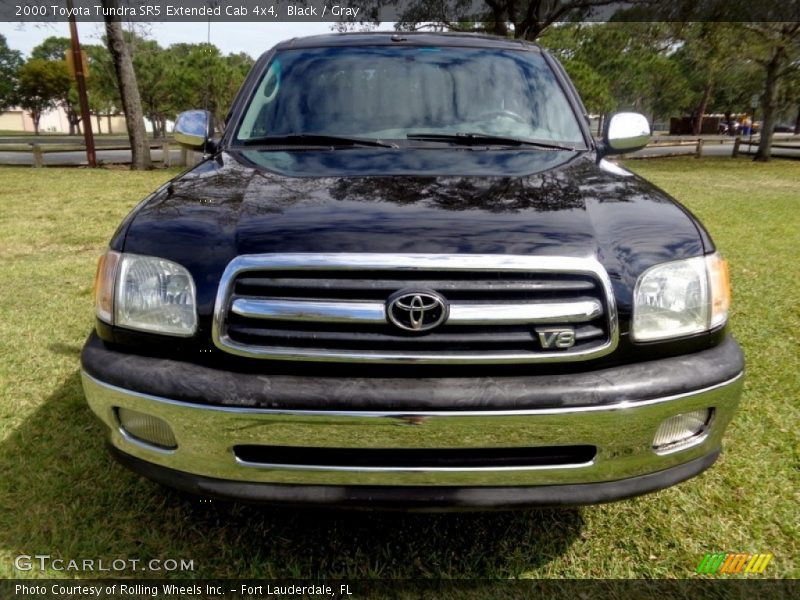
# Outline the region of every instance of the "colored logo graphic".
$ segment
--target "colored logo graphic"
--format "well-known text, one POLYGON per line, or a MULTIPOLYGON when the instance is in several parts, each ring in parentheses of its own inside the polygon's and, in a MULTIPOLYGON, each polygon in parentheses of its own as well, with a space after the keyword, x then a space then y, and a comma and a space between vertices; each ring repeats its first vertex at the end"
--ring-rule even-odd
POLYGON ((770 553, 765 554, 733 553, 706 553, 695 571, 700 574, 727 574, 750 573, 758 574, 763 573, 767 565, 774 556, 770 553))

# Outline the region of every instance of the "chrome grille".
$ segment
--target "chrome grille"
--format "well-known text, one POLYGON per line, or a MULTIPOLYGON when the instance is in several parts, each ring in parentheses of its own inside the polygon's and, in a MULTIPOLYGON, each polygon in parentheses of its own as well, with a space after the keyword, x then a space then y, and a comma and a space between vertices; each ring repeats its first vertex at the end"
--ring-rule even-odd
POLYGON ((213 334, 217 347, 242 356, 294 360, 322 360, 348 362, 489 363, 551 362, 584 360, 608 353, 617 345, 617 321, 613 295, 607 273, 595 258, 510 256, 506 255, 348 254, 264 254, 239 256, 228 265, 221 281, 215 308, 213 334), (386 298, 402 289, 434 290, 449 302, 449 315, 440 327, 425 333, 402 331, 386 318, 386 298), (574 331, 575 345, 566 349, 544 348, 539 332, 556 327, 570 328, 574 331))

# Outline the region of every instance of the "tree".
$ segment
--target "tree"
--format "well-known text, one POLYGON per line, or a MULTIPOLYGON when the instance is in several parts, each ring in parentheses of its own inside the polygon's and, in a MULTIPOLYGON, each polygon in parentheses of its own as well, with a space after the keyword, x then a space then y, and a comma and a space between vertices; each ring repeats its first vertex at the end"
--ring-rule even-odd
POLYGON ((741 41, 741 24, 737 23, 699 22, 679 25, 679 30, 675 35, 682 45, 676 53, 676 59, 681 63, 683 72, 695 96, 695 104, 692 111, 694 136, 700 134, 704 115, 707 113, 715 91, 727 73, 743 60, 744 47, 741 41))
MULTIPOLYGON (((132 156, 131 170, 142 170, 149 169, 151 165, 150 151, 145 128, 140 96, 130 52, 126 43, 120 22, 116 20, 111 16, 105 16, 106 32, 106 42, 114 65, 119 93, 125 115, 126 123, 132 156)), ((118 9, 116 0, 102 0, 102 6, 107 9, 118 9)))
MULTIPOLYGON (((659 58, 663 49, 659 39, 664 34, 659 24, 643 23, 600 23, 578 28, 581 32, 580 43, 576 57, 587 63, 608 81, 617 107, 647 112, 651 108, 653 63, 659 58)), ((667 48, 669 43, 663 43, 667 48)))
POLYGON ((577 25, 563 25, 549 28, 540 38, 539 43, 545 47, 559 59, 575 85, 589 113, 602 115, 614 109, 617 103, 611 91, 611 84, 607 77, 587 62, 582 54, 581 49, 586 32, 584 27, 577 25))
POLYGON ((119 96, 114 68, 110 55, 106 47, 99 45, 84 45, 83 49, 88 58, 90 75, 87 79, 87 93, 90 107, 97 119, 97 131, 101 131, 100 119, 103 114, 107 116, 108 122, 108 131, 111 132, 111 114, 119 111, 122 105, 119 96))
POLYGON ((672 116, 680 114, 691 101, 691 96, 687 80, 673 57, 660 54, 653 57, 649 64, 649 68, 646 76, 648 91, 648 105, 653 123, 658 119, 668 120, 672 116))
POLYGON ((727 68, 718 78, 713 95, 708 105, 708 113, 724 113, 728 122, 732 119, 734 114, 751 112, 751 98, 755 95, 759 95, 763 86, 763 73, 757 64, 743 55, 741 59, 727 68))
POLYGON ((71 79, 65 63, 61 61, 55 61, 33 58, 27 61, 19 70, 18 94, 21 106, 30 113, 34 124, 35 134, 38 136, 40 119, 43 112, 56 106, 58 101, 66 94, 69 88, 71 79))
MULTIPOLYGON (((53 61, 62 61, 66 60, 67 53, 71 51, 71 42, 70 38, 52 36, 47 38, 40 44, 31 50, 31 58, 35 58, 53 61)), ((77 89, 74 81, 71 81, 70 85, 59 99, 59 103, 63 108, 66 114, 69 125, 70 134, 79 133, 81 118, 79 102, 77 89)))
POLYGON ((765 162, 770 159, 773 134, 778 106, 779 88, 781 83, 793 76, 800 70, 800 22, 785 22, 781 23, 748 23, 746 29, 750 37, 750 47, 754 61, 764 69, 764 86, 761 98, 761 105, 764 116, 759 145, 754 160, 765 162))
POLYGON ((675 40, 670 28, 661 23, 612 23, 562 24, 549 27, 537 41, 559 58, 578 89, 589 112, 601 114, 600 125, 609 111, 623 109, 632 109, 650 115, 653 121, 660 117, 664 118, 682 110, 687 101, 686 82, 673 59, 675 40))
POLYGON ((144 115, 152 124, 154 137, 163 137, 166 133, 166 123, 167 117, 172 111, 172 99, 175 83, 173 75, 176 65, 172 64, 165 52, 156 41, 143 39, 131 34, 129 37, 133 63, 139 85, 144 115))
POLYGON ((226 71, 226 77, 218 91, 220 95, 218 105, 221 111, 217 116, 219 123, 223 123, 227 118, 228 113, 238 92, 254 63, 253 57, 243 52, 232 54, 225 57, 226 71))
POLYGON ((782 108, 786 120, 793 122, 793 131, 795 135, 800 135, 800 70, 796 70, 788 76, 782 84, 779 104, 782 108))
POLYGON ((47 60, 64 60, 67 52, 71 50, 71 42, 70 38, 64 37, 50 36, 44 40, 38 45, 31 50, 31 58, 37 58, 47 60))
POLYGON ((16 92, 18 73, 19 69, 23 63, 21 52, 9 48, 4 36, 0 35, 0 111, 1 111, 17 102, 16 92))
POLYGON ((253 62, 252 58, 245 54, 234 54, 224 57, 215 46, 203 43, 199 44, 182 44, 174 44, 166 51, 168 56, 167 62, 173 67, 170 72, 172 94, 172 106, 174 113, 193 108, 204 108, 210 111, 218 123, 223 123, 234 98, 253 62))
MULTIPOLYGON (((396 29, 402 31, 430 30, 443 31, 482 32, 534 41, 550 26, 559 22, 578 22, 590 20, 596 12, 605 8, 613 12, 628 11, 633 7, 652 4, 655 0, 482 0, 409 0, 402 3, 402 9, 397 16, 396 29)), ((383 9, 397 9, 399 0, 360 0, 349 3, 358 7, 362 17, 358 23, 363 31, 374 29, 380 25, 379 17, 383 9)), ((343 32, 356 27, 356 21, 339 21, 333 26, 336 31, 343 32)), ((649 21, 658 20, 651 18, 633 20, 649 21)))
POLYGON ((125 39, 130 49, 135 72, 140 91, 143 113, 152 124, 155 137, 166 135, 166 123, 180 112, 192 108, 205 108, 212 112, 218 122, 223 122, 234 98, 254 60, 245 53, 224 56, 216 46, 206 43, 179 43, 164 49, 156 42, 133 32, 125 32, 125 39))
MULTIPOLYGON (((622 3, 617 0, 484 0, 484 6, 477 13, 473 11, 474 2, 440 0, 432 2, 428 0, 413 0, 399 16, 398 29, 411 30, 432 27, 454 31, 480 31, 532 41, 537 39, 548 27, 559 21, 577 21, 588 16, 591 10, 622 3)), ((626 7, 651 0, 629 0, 625 3, 626 7)), ((393 0, 377 0, 377 5, 391 4, 393 0)))

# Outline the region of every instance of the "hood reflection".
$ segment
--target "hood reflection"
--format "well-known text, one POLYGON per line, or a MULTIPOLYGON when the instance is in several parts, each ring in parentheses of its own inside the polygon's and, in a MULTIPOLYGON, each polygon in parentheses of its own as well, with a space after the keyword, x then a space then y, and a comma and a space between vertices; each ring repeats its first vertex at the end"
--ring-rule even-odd
MULTIPOLYGON (((177 178, 156 193, 134 216, 125 238, 126 251, 166 257, 193 269, 214 262, 214 270, 201 276, 212 288, 217 275, 235 255, 277 252, 471 253, 582 256, 597 256, 605 266, 615 286, 620 286, 620 308, 626 308, 626 294, 642 271, 655 263, 695 256, 704 251, 704 236, 693 219, 659 190, 638 177, 613 173, 599 167, 591 154, 525 150, 355 149, 224 153, 177 178)), ((214 290, 203 290, 211 302, 214 290)))

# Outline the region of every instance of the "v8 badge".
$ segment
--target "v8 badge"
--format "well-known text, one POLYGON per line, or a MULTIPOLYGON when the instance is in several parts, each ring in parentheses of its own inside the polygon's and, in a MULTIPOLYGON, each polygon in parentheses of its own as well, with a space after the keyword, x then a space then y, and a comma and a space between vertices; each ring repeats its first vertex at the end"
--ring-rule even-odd
POLYGON ((558 328, 537 328, 536 331, 538 335, 540 343, 543 349, 553 349, 551 348, 566 349, 572 347, 575 343, 575 335, 574 330, 570 327, 562 327, 558 328))

